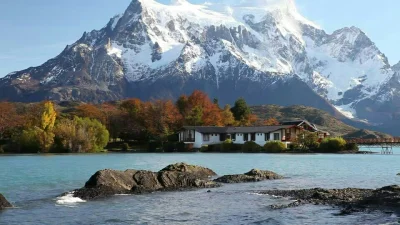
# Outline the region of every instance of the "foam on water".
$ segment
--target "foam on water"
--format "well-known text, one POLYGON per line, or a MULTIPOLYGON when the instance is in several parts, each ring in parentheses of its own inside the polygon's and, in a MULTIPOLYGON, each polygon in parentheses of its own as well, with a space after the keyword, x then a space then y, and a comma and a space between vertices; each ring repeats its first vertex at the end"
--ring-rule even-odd
POLYGON ((82 203, 87 202, 84 200, 73 196, 74 192, 69 192, 69 193, 63 196, 56 198, 56 203, 59 205, 76 205, 78 203, 82 203))

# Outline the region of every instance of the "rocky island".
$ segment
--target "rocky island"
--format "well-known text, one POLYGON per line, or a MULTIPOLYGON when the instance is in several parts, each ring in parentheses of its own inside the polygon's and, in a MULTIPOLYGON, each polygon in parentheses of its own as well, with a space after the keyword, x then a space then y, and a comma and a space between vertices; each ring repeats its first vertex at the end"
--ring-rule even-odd
POLYGON ((12 206, 2 194, 0 194, 0 210, 4 210, 3 209, 12 207, 12 206))
POLYGON ((169 191, 186 190, 196 188, 212 188, 221 186, 217 182, 211 181, 209 178, 216 175, 216 173, 210 169, 198 166, 189 165, 184 163, 180 163, 176 164, 170 165, 158 172, 154 172, 141 170, 128 170, 124 171, 108 170, 102 170, 97 172, 88 180, 83 188, 74 191, 74 196, 85 200, 89 200, 102 197, 106 197, 118 194, 139 194, 148 193, 156 191, 169 191))
POLYGON ((252 170, 244 174, 230 175, 226 175, 213 180, 220 183, 240 183, 257 182, 267 180, 283 179, 283 176, 277 174, 271 171, 266 171, 255 169, 252 170))

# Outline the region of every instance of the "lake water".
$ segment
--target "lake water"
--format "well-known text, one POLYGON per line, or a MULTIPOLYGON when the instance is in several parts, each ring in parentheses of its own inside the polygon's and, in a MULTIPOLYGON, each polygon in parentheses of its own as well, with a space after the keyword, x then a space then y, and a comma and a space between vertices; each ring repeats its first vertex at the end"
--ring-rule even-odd
POLYGON ((63 224, 208 224, 396 224, 400 219, 397 215, 378 212, 367 214, 357 214, 349 216, 334 216, 340 210, 326 206, 313 206, 309 205, 281 210, 270 210, 269 205, 285 203, 290 200, 254 194, 254 190, 312 188, 316 187, 335 188, 357 187, 362 188, 377 188, 387 185, 400 184, 400 176, 395 175, 400 172, 400 149, 395 149, 395 155, 283 155, 257 154, 119 154, 85 155, 54 155, 0 156, 0 191, 17 207, 0 212, 0 224, 14 225, 47 224, 52 225, 63 224), (137 196, 117 196, 107 199, 88 202, 82 202, 69 198, 56 198, 60 194, 83 186, 90 176, 98 170, 106 168, 125 170, 131 168, 157 171, 168 165, 177 162, 185 162, 211 168, 220 175, 240 173, 246 172, 253 168, 272 170, 287 177, 288 179, 248 184, 228 185, 215 189, 210 194, 205 190, 182 192, 159 193, 137 196))

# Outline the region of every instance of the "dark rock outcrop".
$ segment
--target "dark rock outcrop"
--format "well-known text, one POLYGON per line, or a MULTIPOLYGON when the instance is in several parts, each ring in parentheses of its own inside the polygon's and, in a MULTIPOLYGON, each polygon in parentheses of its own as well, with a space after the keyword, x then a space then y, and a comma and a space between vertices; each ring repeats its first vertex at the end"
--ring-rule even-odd
POLYGON ((397 176, 400 176, 400 173, 398 173, 397 176))
POLYGON ((12 206, 2 194, 0 194, 0 210, 4 210, 3 209, 12 207, 12 206))
POLYGON ((244 174, 230 175, 226 175, 213 180, 220 183, 240 183, 257 182, 267 180, 283 179, 283 176, 277 174, 271 171, 266 171, 254 169, 244 174))
POLYGON ((296 201, 287 205, 274 205, 270 208, 277 209, 292 207, 294 207, 305 204, 328 205, 340 206, 342 209, 341 214, 349 214, 356 212, 379 209, 380 210, 391 210, 400 211, 400 186, 396 185, 392 186, 389 186, 374 190, 372 189, 359 189, 355 188, 337 189, 320 189, 322 188, 299 190, 271 190, 260 192, 262 194, 294 198, 296 201))
POLYGON ((108 170, 102 170, 97 172, 86 182, 85 187, 74 191, 74 197, 78 197, 82 199, 88 200, 101 197, 111 196, 117 194, 137 194, 148 193, 156 191, 167 191, 182 190, 196 188, 211 188, 220 186, 216 183, 209 180, 209 177, 217 175, 216 173, 210 169, 198 166, 189 165, 184 163, 177 163, 179 164, 170 165, 158 172, 145 171, 141 170, 128 170, 124 171, 108 170))

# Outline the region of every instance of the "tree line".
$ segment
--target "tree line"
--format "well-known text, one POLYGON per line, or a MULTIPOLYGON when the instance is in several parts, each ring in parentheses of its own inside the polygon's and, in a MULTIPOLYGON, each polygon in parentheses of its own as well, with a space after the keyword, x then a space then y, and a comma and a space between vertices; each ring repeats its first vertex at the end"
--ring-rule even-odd
POLYGON ((120 101, 100 104, 94 104, 71 102, 62 102, 58 104, 48 101, 37 103, 22 103, 0 102, 0 151, 22 153, 51 152, 64 153, 97 152, 101 151, 111 142, 134 142, 140 144, 177 142, 177 132, 184 126, 242 126, 265 125, 277 125, 278 121, 273 118, 261 120, 254 115, 243 98, 238 99, 233 106, 227 105, 221 107, 217 99, 211 100, 208 95, 200 91, 195 91, 190 95, 182 95, 175 102, 171 100, 160 100, 142 101, 138 99, 128 99, 120 101))

